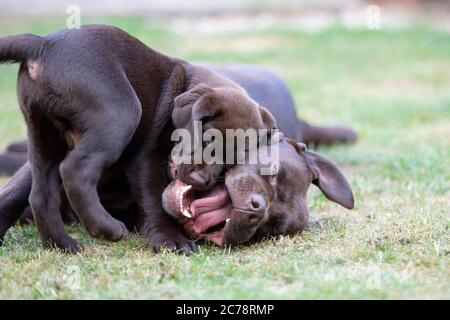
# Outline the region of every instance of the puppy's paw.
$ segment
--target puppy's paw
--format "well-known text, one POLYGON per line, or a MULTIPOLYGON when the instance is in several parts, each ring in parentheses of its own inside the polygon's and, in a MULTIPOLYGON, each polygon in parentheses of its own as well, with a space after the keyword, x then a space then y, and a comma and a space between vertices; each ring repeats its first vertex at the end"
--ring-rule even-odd
POLYGON ((109 217, 104 219, 100 220, 95 223, 89 223, 86 227, 89 233, 94 237, 98 239, 106 240, 114 242, 125 239, 128 235, 128 230, 122 222, 111 217, 109 217))
POLYGON ((80 253, 81 249, 80 245, 75 240, 68 236, 65 236, 60 239, 54 240, 49 240, 44 242, 43 245, 45 249, 49 249, 54 248, 58 249, 64 252, 64 253, 75 254, 80 253))
POLYGON ((185 254, 193 253, 198 251, 198 248, 194 241, 186 239, 183 235, 179 234, 168 234, 161 232, 156 232, 151 235, 149 240, 152 247, 156 252, 164 251, 165 250, 178 253, 185 254))

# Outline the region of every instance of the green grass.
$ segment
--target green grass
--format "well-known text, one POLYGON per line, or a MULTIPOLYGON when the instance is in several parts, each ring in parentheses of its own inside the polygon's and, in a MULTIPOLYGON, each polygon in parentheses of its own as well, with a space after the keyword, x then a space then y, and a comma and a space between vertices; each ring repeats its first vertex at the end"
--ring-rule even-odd
MULTIPOLYGON (((189 60, 205 60, 219 62, 237 61, 263 64, 278 72, 288 83, 293 92, 302 118, 320 124, 340 123, 350 125, 360 133, 360 139, 356 145, 324 148, 320 151, 337 162, 347 174, 356 196, 356 210, 348 211, 328 201, 312 187, 308 199, 311 215, 311 224, 303 234, 290 238, 273 239, 227 252, 211 246, 201 246, 201 253, 186 257, 168 253, 153 254, 140 234, 120 243, 108 243, 91 239, 80 227, 69 227, 70 233, 85 245, 85 249, 80 256, 68 256, 58 252, 41 250, 35 226, 16 227, 7 234, 6 243, 0 249, 0 298, 70 299, 75 298, 204 298, 208 299, 249 298, 431 298, 450 299, 449 241, 450 121, 450 35, 419 28, 394 31, 356 31, 334 28, 315 33, 304 33, 287 29, 273 29, 262 31, 243 30, 238 33, 202 34, 186 36, 183 32, 175 32, 163 24, 143 19, 102 18, 89 21, 115 24, 162 52, 189 60), (79 272, 79 288, 72 286, 70 274, 74 266, 79 272)), ((25 130, 15 95, 16 66, 2 65, 0 69, 0 147, 24 135, 25 130)), ((44 34, 64 27, 65 20, 56 18, 44 21, 28 20, 0 20, 1 35, 28 32, 44 34)))

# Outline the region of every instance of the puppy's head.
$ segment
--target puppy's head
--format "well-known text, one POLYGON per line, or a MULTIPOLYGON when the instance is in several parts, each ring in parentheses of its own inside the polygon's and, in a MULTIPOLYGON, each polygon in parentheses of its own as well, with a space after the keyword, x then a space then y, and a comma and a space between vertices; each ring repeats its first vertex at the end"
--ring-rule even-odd
MULTIPOLYGON (((206 84, 199 84, 190 90, 179 95, 174 102, 174 108, 172 114, 172 121, 175 127, 186 129, 190 132, 193 140, 195 132, 194 127, 195 123, 201 122, 202 126, 202 131, 196 134, 202 134, 209 129, 213 129, 218 130, 224 138, 228 129, 241 129, 245 131, 249 129, 253 129, 258 133, 260 129, 267 130, 268 134, 277 127, 276 121, 270 112, 265 108, 260 106, 245 93, 245 91, 229 87, 221 87, 213 88, 206 84)), ((225 166, 217 164, 212 165, 183 163, 179 165, 176 178, 192 186, 198 190, 206 190, 215 185, 218 177, 222 172, 225 166)), ((222 140, 225 144, 226 139, 222 140)))
POLYGON ((271 130, 277 127, 275 119, 267 109, 259 105, 246 94, 245 91, 229 87, 219 87, 213 88, 206 84, 200 84, 176 97, 172 114, 172 120, 175 127, 193 130, 192 124, 196 121, 201 121, 203 130, 216 129, 220 131, 224 134, 226 129, 241 129, 246 130, 251 128, 256 130, 263 129, 271 130))
POLYGON ((333 162, 318 154, 307 150, 304 144, 298 143, 289 139, 283 139, 280 144, 279 161, 279 169, 272 175, 261 175, 261 165, 238 165, 225 172, 225 186, 221 183, 215 185, 213 190, 207 192, 199 193, 189 186, 178 180, 173 181, 166 189, 163 195, 163 204, 166 211, 184 225, 185 229, 192 237, 212 241, 218 245, 236 245, 244 243, 252 239, 259 239, 266 236, 289 235, 302 231, 308 221, 308 211, 306 203, 306 195, 311 183, 316 185, 328 199, 337 203, 349 209, 353 209, 354 201, 352 191, 345 177, 333 162))
POLYGON ((259 165, 248 165, 236 166, 227 172, 225 181, 233 207, 230 218, 225 226, 223 236, 223 244, 235 245, 246 242, 252 238, 259 238, 269 236, 293 234, 302 231, 308 221, 308 211, 306 203, 306 194, 311 183, 317 186, 327 198, 349 209, 353 209, 354 203, 353 194, 349 184, 343 174, 334 163, 323 156, 306 149, 305 145, 289 139, 285 139, 280 145, 280 154, 279 169, 274 175, 268 176, 260 175, 259 165))

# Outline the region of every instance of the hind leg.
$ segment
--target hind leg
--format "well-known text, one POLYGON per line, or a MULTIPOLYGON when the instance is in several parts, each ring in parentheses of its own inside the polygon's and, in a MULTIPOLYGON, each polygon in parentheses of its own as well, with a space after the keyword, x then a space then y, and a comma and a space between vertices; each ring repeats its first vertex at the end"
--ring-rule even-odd
POLYGON ((38 108, 30 108, 26 117, 29 139, 30 143, 29 148, 29 153, 32 177, 32 184, 29 202, 33 212, 33 216, 38 229, 44 247, 56 247, 68 252, 75 253, 79 251, 79 247, 76 241, 71 238, 65 231, 60 211, 61 200, 60 191, 60 179, 58 167, 66 152, 57 130, 48 119, 47 119, 40 113, 38 108))
POLYGON ((90 119, 88 126, 80 130, 80 139, 74 150, 68 154, 60 166, 60 172, 66 194, 72 208, 75 212, 83 225, 93 237, 112 241, 116 241, 126 237, 128 233, 127 229, 123 223, 113 218, 102 206, 97 190, 97 186, 104 169, 116 162, 131 139, 137 127, 140 117, 140 104, 137 99, 132 101, 124 101, 118 105, 111 106, 107 108, 97 107, 95 115, 90 119))

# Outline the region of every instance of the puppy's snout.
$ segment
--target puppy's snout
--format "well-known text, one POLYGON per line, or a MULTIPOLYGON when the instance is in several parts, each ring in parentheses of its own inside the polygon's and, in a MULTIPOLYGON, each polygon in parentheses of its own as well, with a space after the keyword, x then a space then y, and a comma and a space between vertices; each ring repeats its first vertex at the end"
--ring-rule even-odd
POLYGON ((262 196, 258 194, 255 194, 251 196, 251 197, 248 204, 248 208, 251 212, 252 211, 260 213, 264 213, 266 209, 266 202, 262 196))

